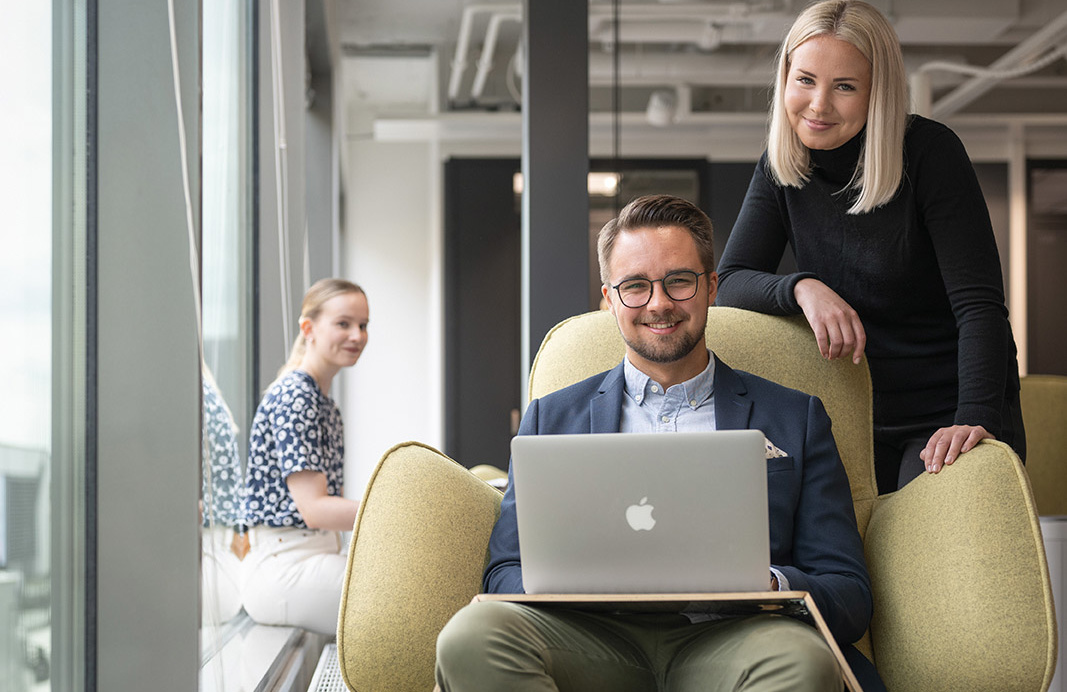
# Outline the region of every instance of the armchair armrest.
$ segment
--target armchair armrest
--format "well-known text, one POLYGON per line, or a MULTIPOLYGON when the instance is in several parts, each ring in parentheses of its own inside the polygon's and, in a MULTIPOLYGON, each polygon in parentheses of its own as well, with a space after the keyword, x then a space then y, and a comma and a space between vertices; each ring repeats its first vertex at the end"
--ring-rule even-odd
POLYGON ((900 692, 926 690, 1047 690, 1056 664, 1056 626, 1048 568, 1030 485, 1016 454, 1003 442, 985 441, 937 475, 923 475, 895 493, 879 498, 866 534, 865 549, 873 585, 874 609, 871 631, 877 665, 888 688, 900 692))
POLYGON ((426 691, 432 689, 437 635, 446 622, 481 590, 481 578, 486 562, 489 535, 498 516, 502 494, 447 457, 425 445, 411 442, 398 445, 385 453, 369 482, 352 533, 338 621, 337 645, 342 677, 350 690, 426 691))

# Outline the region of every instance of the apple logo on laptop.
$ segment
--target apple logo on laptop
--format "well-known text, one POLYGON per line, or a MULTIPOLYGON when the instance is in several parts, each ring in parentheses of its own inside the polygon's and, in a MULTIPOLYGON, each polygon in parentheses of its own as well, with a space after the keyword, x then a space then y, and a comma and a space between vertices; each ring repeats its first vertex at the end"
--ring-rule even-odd
POLYGON ((647 504, 647 496, 641 499, 640 504, 630 505, 626 510, 625 514, 627 522, 634 531, 651 530, 657 521, 652 517, 652 512, 655 506, 647 504))

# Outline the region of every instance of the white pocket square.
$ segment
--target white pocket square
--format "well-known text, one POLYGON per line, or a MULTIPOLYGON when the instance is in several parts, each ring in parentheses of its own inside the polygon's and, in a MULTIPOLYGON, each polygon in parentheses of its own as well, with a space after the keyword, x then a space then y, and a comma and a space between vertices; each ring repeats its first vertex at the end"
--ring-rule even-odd
POLYGON ((766 459, 786 457, 790 456, 773 444, 770 440, 765 437, 765 445, 766 459))

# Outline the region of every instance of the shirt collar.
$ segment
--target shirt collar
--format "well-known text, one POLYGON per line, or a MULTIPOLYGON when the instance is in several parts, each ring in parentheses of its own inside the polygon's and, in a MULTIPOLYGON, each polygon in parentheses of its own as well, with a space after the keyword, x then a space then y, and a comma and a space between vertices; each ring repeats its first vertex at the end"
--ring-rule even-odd
MULTIPOLYGON (((694 410, 709 399, 713 393, 715 361, 714 354, 709 350, 709 362, 704 371, 689 380, 677 385, 682 387, 685 394, 685 399, 694 410)), ((625 392, 641 406, 647 398, 650 386, 654 383, 650 377, 638 369, 629 361, 628 357, 624 357, 624 374, 625 392)), ((659 394, 665 394, 663 388, 659 387, 659 394)))

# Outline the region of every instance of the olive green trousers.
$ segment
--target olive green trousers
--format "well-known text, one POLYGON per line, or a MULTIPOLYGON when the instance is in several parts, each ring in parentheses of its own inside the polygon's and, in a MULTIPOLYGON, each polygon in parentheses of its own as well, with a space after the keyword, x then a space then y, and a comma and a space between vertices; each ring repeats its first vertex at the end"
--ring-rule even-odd
POLYGON ((533 607, 512 602, 474 602, 457 613, 446 625, 438 637, 436 679, 442 692, 538 691, 703 692, 752 690, 794 692, 843 690, 842 671, 827 644, 815 629, 795 619, 773 614, 694 623, 680 614, 622 614, 533 607))

